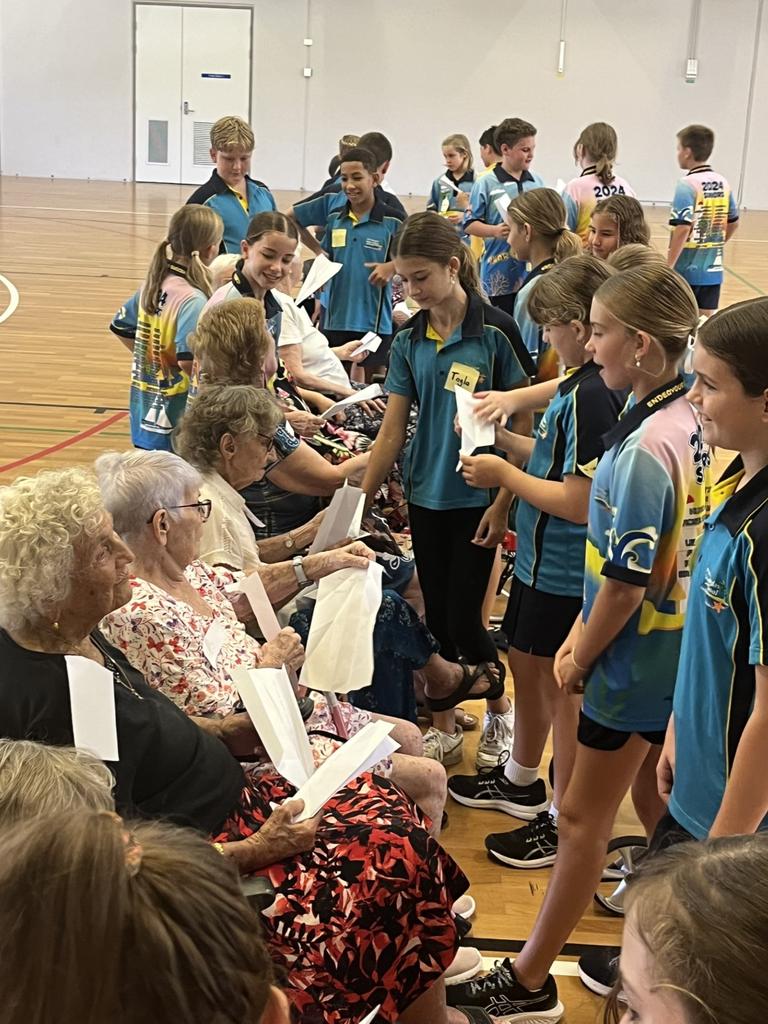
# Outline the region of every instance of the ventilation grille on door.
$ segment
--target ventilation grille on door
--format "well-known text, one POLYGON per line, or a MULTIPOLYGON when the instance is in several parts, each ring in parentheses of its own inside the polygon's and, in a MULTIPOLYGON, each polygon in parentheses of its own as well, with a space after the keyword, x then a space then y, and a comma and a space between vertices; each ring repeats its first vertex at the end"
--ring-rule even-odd
POLYGON ((147 121, 148 129, 147 162, 151 164, 168 164, 168 120, 150 120, 147 121))
POLYGON ((193 163, 197 166, 210 166, 211 161, 210 152, 210 131, 213 126, 213 122, 202 122, 194 121, 194 152, 193 163))

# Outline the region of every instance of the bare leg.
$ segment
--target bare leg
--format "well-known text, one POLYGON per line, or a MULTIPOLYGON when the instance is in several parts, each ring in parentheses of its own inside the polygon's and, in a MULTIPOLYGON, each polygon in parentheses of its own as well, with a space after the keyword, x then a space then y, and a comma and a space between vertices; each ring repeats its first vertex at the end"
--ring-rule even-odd
POLYGON ((482 616, 483 620, 483 624, 486 629, 490 629, 490 618, 493 613, 497 591, 503 568, 500 544, 496 549, 494 560, 483 605, 482 616))
POLYGON ((578 744, 573 776, 564 797, 558 820, 558 852, 551 880, 530 937, 515 962, 515 972, 522 985, 535 989, 543 985, 554 961, 590 903, 601 878, 606 851, 619 805, 648 753, 649 744, 634 733, 619 751, 598 751, 578 744))
POLYGON ((666 810, 666 806, 657 792, 656 767, 661 751, 661 747, 657 745, 652 745, 645 760, 639 770, 632 785, 632 799, 635 810, 645 830, 649 841, 656 827, 666 810))
POLYGON ((553 684, 558 691, 553 700, 553 716, 554 781, 552 803, 559 811, 572 775, 578 743, 577 736, 579 711, 581 704, 581 696, 567 694, 559 690, 552 679, 553 684))
POLYGON ((417 725, 402 719, 378 713, 370 712, 372 720, 384 721, 394 723, 395 727, 390 734, 393 740, 400 744, 400 754, 418 757, 423 756, 423 740, 421 732, 417 725))
MULTIPOLYGON (((457 688, 463 677, 463 671, 461 666, 453 662, 449 662, 439 654, 434 654, 429 659, 427 663, 421 671, 426 681, 425 694, 428 690, 428 696, 437 699, 450 696, 457 688)), ((480 699, 487 690, 491 684, 487 676, 481 676, 476 680, 471 693, 466 699, 480 699)), ((500 701, 489 702, 495 704, 500 701)))
POLYGON ((507 656, 514 679, 515 733, 512 755, 517 764, 535 769, 540 763, 552 722, 552 706, 555 695, 553 691, 558 689, 553 676, 553 659, 536 656, 510 648, 507 656))
POLYGON ((466 1018, 462 1015, 455 1016, 455 1012, 446 1007, 445 981, 441 978, 399 1014, 399 1023, 404 1024, 458 1024, 462 1022, 466 1023, 466 1018))
POLYGON ((442 816, 447 796, 447 783, 445 769, 437 761, 422 757, 413 757, 395 752, 392 756, 393 769, 390 777, 392 781, 400 787, 427 816, 431 822, 429 834, 436 838, 440 836, 442 816))
POLYGON ((414 610, 419 618, 424 618, 425 614, 425 606, 423 594, 416 569, 413 576, 401 596, 414 610))

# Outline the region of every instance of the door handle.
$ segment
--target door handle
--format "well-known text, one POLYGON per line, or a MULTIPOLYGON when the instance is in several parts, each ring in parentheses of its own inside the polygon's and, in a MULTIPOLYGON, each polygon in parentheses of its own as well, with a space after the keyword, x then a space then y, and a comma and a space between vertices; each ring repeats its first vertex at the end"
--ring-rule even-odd
POLYGON ((188 101, 184 100, 183 103, 183 113, 186 115, 194 112, 193 108, 190 108, 188 101))

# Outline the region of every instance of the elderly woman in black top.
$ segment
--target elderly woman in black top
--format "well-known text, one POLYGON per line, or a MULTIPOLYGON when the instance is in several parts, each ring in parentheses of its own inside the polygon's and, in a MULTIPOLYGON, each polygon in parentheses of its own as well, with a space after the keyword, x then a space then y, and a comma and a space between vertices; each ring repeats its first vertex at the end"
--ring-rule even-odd
POLYGON ((266 936, 274 959, 288 970, 292 999, 300 1012, 326 1024, 360 1018, 380 1002, 384 1018, 412 1024, 452 1021, 454 1013, 446 1008, 442 975, 454 958, 458 934, 449 908, 466 889, 466 879, 452 860, 427 833, 416 809, 392 783, 365 774, 339 793, 314 820, 293 823, 298 809, 291 786, 272 770, 244 768, 236 757, 251 755, 258 740, 246 714, 214 719, 191 719, 154 688, 97 631, 101 618, 130 599, 131 553, 115 533, 94 478, 83 470, 45 472, 0 490, 0 734, 12 739, 34 739, 53 745, 74 744, 66 655, 83 657, 109 670, 114 693, 119 760, 108 764, 115 778, 115 801, 119 813, 173 821, 207 834, 243 873, 259 872, 269 878, 278 895, 265 916, 266 936))

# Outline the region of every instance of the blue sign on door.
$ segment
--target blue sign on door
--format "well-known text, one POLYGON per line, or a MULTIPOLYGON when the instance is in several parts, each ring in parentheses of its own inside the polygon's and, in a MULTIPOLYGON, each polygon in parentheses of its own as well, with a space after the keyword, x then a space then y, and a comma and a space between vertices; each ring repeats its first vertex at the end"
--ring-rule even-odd
POLYGON ((233 75, 226 73, 201 73, 201 78, 218 79, 231 79, 233 75))

